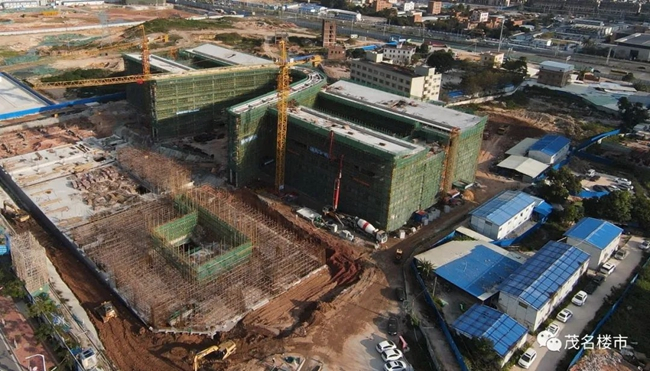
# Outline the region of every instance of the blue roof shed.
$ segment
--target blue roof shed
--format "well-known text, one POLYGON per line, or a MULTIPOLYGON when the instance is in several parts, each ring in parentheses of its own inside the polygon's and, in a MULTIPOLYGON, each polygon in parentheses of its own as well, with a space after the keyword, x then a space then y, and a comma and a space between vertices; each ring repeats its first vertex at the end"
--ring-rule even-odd
POLYGON ((552 156, 558 153, 563 149, 570 144, 570 140, 568 138, 558 135, 547 134, 538 140, 538 141, 529 148, 529 152, 532 151, 539 151, 547 155, 552 156))
POLYGON ((497 225, 502 225, 524 210, 529 206, 536 203, 533 197, 523 192, 518 191, 506 190, 486 202, 471 212, 471 215, 484 218, 497 225))
POLYGON ((473 306, 466 312, 459 317, 452 325, 456 331, 470 338, 485 338, 491 340, 494 346, 494 349, 499 356, 504 358, 510 351, 527 333, 527 329, 511 317, 492 308, 478 304, 473 306))
POLYGON ((520 267, 524 259, 497 246, 482 241, 452 241, 415 256, 418 261, 428 261, 434 264, 434 270, 437 275, 480 300, 486 300, 497 292, 500 283, 505 280, 520 267))
POLYGON ((588 217, 582 219, 564 234, 564 236, 585 241, 590 244, 601 250, 606 248, 612 241, 620 236, 623 230, 617 226, 609 222, 602 220, 588 217))
POLYGON ((550 241, 523 264, 506 280, 502 283, 500 290, 511 295, 528 304, 537 310, 541 309, 572 275, 581 268, 583 264, 590 259, 590 255, 579 249, 565 243, 554 241, 550 241))

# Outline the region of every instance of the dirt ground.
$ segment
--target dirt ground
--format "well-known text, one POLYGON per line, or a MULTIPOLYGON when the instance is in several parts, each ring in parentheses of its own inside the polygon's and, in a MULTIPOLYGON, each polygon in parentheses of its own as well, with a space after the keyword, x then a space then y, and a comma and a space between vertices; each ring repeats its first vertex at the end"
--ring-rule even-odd
POLYGON ((600 349, 589 352, 574 366, 569 371, 591 371, 595 370, 602 371, 632 371, 638 369, 623 359, 623 357, 616 351, 609 349, 600 349))

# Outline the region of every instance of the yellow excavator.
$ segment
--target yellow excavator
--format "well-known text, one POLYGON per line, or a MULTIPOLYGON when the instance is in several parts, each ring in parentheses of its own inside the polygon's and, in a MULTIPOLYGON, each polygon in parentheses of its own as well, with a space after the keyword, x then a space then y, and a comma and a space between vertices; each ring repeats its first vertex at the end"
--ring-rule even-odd
POLYGON ((104 301, 106 302, 101 303, 101 305, 95 308, 95 310, 98 316, 99 316, 103 323, 106 323, 112 319, 117 317, 117 313, 112 303, 108 301, 104 301))
POLYGON ((3 215, 17 222, 25 222, 30 219, 30 214, 23 210, 13 205, 7 201, 4 201, 2 211, 3 215))
POLYGON ((194 357, 194 362, 193 360, 194 367, 194 371, 199 371, 199 364, 201 360, 210 354, 216 353, 217 359, 224 360, 234 353, 236 349, 236 343, 231 340, 226 341, 221 343, 221 344, 209 347, 197 353, 194 357))

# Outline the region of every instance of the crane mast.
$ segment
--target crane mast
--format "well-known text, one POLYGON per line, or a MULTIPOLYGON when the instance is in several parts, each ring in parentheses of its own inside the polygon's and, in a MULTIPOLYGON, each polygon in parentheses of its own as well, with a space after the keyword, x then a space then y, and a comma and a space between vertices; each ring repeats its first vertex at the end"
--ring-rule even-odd
POLYGON ((276 149, 276 160, 275 187, 278 192, 284 190, 285 172, 286 140, 288 121, 288 102, 290 91, 290 76, 289 72, 291 65, 288 60, 285 40, 279 41, 280 57, 278 63, 280 70, 277 79, 277 84, 278 100, 277 104, 278 116, 277 128, 276 149))

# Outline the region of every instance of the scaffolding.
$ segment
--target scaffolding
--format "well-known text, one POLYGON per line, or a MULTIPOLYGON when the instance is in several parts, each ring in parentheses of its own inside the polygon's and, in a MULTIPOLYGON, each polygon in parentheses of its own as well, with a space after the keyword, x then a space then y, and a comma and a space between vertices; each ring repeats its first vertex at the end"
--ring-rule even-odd
POLYGON ((183 166, 158 153, 129 147, 123 147, 117 150, 117 159, 120 166, 146 186, 150 190, 155 193, 168 193, 177 194, 191 183, 191 171, 183 166))
POLYGON ((49 276, 47 270, 47 261, 45 249, 42 247, 30 232, 20 234, 10 237, 10 251, 12 260, 12 264, 18 278, 24 282, 26 290, 33 296, 49 291, 49 276))
POLYGON ((160 331, 183 331, 212 333, 230 330, 249 310, 285 291, 294 283, 325 264, 325 252, 323 248, 303 238, 226 192, 202 187, 133 207, 121 213, 75 228, 71 232, 74 241, 108 277, 109 282, 144 320, 160 331))

